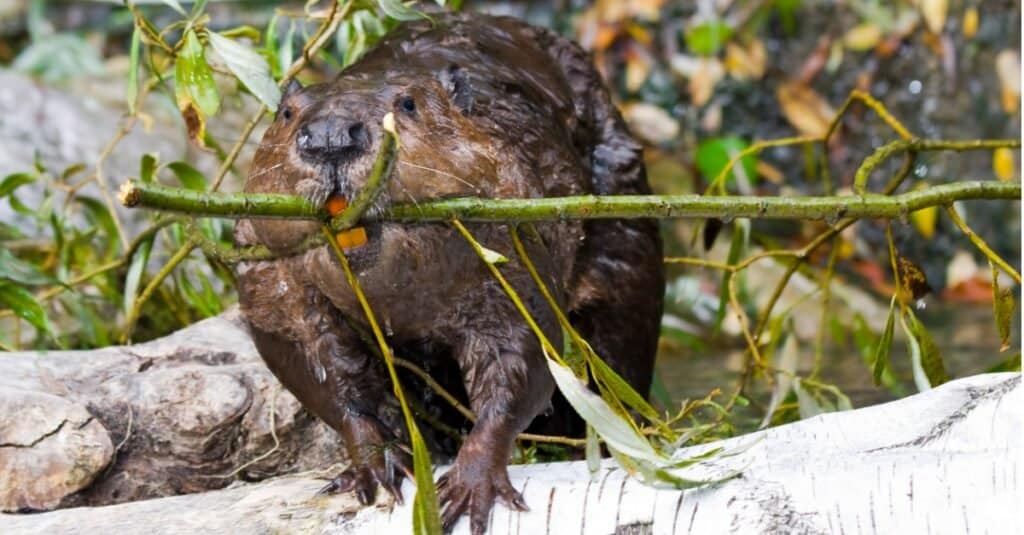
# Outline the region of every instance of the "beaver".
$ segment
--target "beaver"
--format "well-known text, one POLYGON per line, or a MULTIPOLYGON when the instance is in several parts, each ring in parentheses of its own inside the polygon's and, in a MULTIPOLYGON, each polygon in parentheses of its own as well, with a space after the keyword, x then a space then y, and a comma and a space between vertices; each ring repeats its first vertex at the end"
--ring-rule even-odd
MULTIPOLYGON (((552 32, 512 18, 450 13, 398 26, 373 49, 331 81, 303 87, 292 81, 256 152, 244 191, 299 194, 319 205, 335 198, 352 199, 365 183, 382 139, 382 117, 392 112, 400 143, 393 170, 369 213, 378 213, 393 203, 415 203, 452 197, 519 198, 650 193, 639 144, 629 133, 597 72, 580 46, 552 32)), ((528 508, 509 480, 507 468, 516 435, 528 427, 556 434, 580 434, 583 426, 557 394, 538 339, 468 242, 450 224, 374 222, 356 229, 366 240, 352 240, 344 252, 396 355, 421 363, 469 405, 477 416, 448 470, 437 482, 445 529, 468 511, 473 533, 483 533, 495 499, 516 510, 528 508)), ((351 464, 324 489, 328 492, 354 491, 363 504, 372 503, 380 486, 401 500, 400 483, 410 472, 408 450, 399 446, 406 436, 385 369, 361 334, 369 325, 331 249, 323 246, 272 260, 241 262, 236 269, 240 303, 257 348, 270 369, 304 406, 340 433, 351 464)), ((662 245, 656 220, 549 221, 535 225, 537 233, 523 233, 526 252, 561 308, 598 355, 644 396, 650 388, 664 292, 662 245)), ((467 224, 478 242, 510 259, 499 267, 545 335, 559 348, 564 337, 557 318, 513 248, 509 224, 467 224)), ((247 218, 236 225, 235 243, 284 251, 318 231, 318 222, 247 218)), ((440 404, 421 397, 420 406, 440 404)))

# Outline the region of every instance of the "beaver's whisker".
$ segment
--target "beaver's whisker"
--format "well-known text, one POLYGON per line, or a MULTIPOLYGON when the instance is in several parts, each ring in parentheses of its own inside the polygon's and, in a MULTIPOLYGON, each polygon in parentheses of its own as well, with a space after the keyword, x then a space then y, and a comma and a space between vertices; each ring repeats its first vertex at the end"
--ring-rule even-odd
POLYGON ((423 166, 404 161, 399 161, 399 165, 406 165, 424 170, 430 171, 440 175, 452 178, 462 183, 476 191, 478 186, 471 183, 453 174, 436 169, 423 166))
POLYGON ((399 174, 395 174, 394 178, 397 182, 404 192, 407 198, 410 199, 413 204, 419 209, 419 204, 416 198, 404 184, 404 183, 398 175, 399 174))
POLYGON ((277 164, 264 169, 259 170, 258 172, 252 173, 249 175, 249 179, 251 179, 260 176, 276 169, 284 166, 284 162, 277 164))

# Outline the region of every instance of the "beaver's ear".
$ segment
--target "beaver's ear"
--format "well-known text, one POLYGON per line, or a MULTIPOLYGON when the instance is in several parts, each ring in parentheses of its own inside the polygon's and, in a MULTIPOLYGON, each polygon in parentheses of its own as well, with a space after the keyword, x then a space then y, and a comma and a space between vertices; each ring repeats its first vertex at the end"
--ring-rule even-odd
POLYGON ((439 77, 443 87, 445 88, 453 102, 464 114, 469 114, 472 108, 473 102, 473 91, 466 73, 461 67, 453 64, 440 73, 439 77))
POLYGON ((289 81, 285 87, 281 98, 281 102, 283 102, 303 88, 300 82, 293 78, 289 80, 289 81))

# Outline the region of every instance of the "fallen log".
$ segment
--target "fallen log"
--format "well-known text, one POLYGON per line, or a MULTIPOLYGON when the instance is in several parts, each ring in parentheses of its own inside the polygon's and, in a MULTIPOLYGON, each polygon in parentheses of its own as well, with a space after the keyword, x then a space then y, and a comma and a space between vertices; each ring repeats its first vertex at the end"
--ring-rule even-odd
MULTIPOLYGON (((897 533, 956 532, 1020 533, 1023 528, 1018 510, 1021 497, 1016 470, 1020 453, 1022 396, 1020 374, 991 374, 960 379, 930 391, 890 403, 847 412, 823 414, 807 420, 716 443, 684 448, 678 457, 690 457, 716 447, 743 451, 738 456, 724 457, 692 467, 692 479, 713 478, 742 468, 742 476, 719 484, 682 491, 644 486, 608 460, 591 476, 583 462, 512 466, 509 473, 532 509, 518 514, 497 505, 491 517, 491 533, 897 533)), ((352 496, 315 497, 322 480, 305 475, 280 477, 259 483, 238 483, 227 489, 100 507, 80 507, 33 515, 0 514, 1 533, 293 533, 410 533, 412 499, 399 507, 382 500, 377 507, 360 508, 352 496)), ((468 521, 458 523, 456 533, 468 533, 468 521)), ((408 481, 402 491, 409 498, 415 490, 408 481)))
POLYGON ((236 309, 149 343, 96 350, 0 353, 0 511, 36 511, 78 505, 104 505, 222 488, 237 480, 253 481, 292 472, 330 467, 344 461, 336 433, 303 409, 294 397, 282 389, 262 362, 236 309))

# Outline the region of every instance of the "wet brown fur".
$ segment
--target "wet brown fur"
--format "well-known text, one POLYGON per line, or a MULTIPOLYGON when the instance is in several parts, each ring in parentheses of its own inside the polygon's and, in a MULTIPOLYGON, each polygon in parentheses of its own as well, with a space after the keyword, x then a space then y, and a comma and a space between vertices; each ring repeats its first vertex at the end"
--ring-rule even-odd
MULTIPOLYGON (((531 198, 585 194, 649 194, 639 145, 629 134, 584 51, 569 41, 514 19, 468 14, 439 14, 434 22, 405 23, 333 82, 288 91, 255 156, 245 191, 298 193, 320 203, 332 194, 353 195, 363 184, 379 144, 381 118, 389 111, 396 115, 400 146, 396 167, 376 207, 450 197, 531 198), (363 123, 369 128, 370 146, 356 157, 334 165, 310 164, 295 149, 299 127, 327 114, 363 123), (401 105, 410 96, 416 104, 412 114, 401 105)), ((456 455, 453 468, 438 482, 446 526, 468 511, 474 533, 482 533, 495 498, 516 509, 526 506, 509 482, 506 469, 515 435, 530 426, 556 434, 578 434, 581 423, 557 395, 553 415, 537 418, 551 404, 554 386, 537 340, 496 281, 462 237, 447 224, 376 224, 368 226, 369 243, 347 254, 372 307, 400 356, 432 365, 432 373, 461 390, 478 419, 456 455)), ((354 464, 332 483, 332 490, 355 490, 364 504, 372 501, 378 485, 396 494, 409 460, 405 452, 388 444, 402 441, 404 432, 384 369, 357 332, 367 324, 334 256, 325 246, 297 256, 239 265, 238 278, 241 304, 260 353, 276 376, 304 405, 339 432, 354 464)), ((643 394, 649 390, 662 305, 663 282, 661 245, 656 222, 649 220, 539 223, 540 241, 523 235, 530 257, 583 336, 608 363, 643 394)), ((500 267, 551 341, 561 348, 562 334, 554 315, 514 253, 507 224, 468 225, 478 241, 512 259, 500 267)), ((236 228, 236 242, 284 248, 317 231, 316 223, 245 219, 236 228)))

